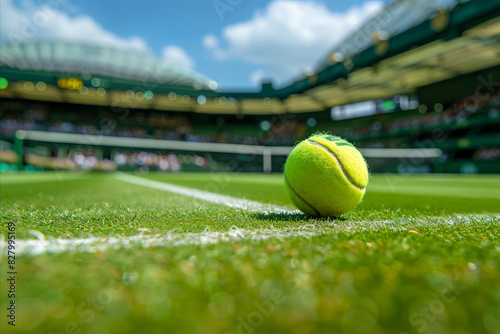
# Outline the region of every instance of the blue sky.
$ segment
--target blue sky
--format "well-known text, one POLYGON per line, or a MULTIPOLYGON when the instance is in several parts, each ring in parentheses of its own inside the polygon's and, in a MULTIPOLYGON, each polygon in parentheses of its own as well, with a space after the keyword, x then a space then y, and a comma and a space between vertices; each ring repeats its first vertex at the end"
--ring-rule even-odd
POLYGON ((4 43, 12 36, 29 33, 29 39, 52 39, 81 40, 144 51, 193 69, 218 82, 222 89, 257 88, 261 79, 271 77, 276 84, 282 84, 299 75, 303 68, 317 64, 340 40, 383 7, 383 1, 299 1, 233 0, 190 0, 172 1, 148 0, 136 1, 100 0, 0 0, 0 35, 4 43))

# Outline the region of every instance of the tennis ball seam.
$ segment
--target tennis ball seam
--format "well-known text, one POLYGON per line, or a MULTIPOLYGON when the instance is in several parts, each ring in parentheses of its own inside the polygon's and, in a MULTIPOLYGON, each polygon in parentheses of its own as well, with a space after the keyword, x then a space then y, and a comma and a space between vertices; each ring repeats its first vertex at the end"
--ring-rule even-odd
POLYGON ((311 208, 315 213, 317 216, 321 216, 320 212, 312 205, 307 201, 294 189, 290 183, 286 174, 285 172, 285 179, 289 187, 295 195, 298 198, 305 204, 311 208))
POLYGON ((335 143, 336 146, 347 146, 351 147, 355 149, 359 152, 359 151, 355 146, 344 139, 340 137, 336 136, 327 135, 323 135, 321 136, 313 136, 309 138, 309 140, 313 138, 323 138, 334 143, 335 143))
POLYGON ((334 143, 338 146, 349 146, 353 148, 355 148, 355 146, 345 140, 340 137, 336 136, 327 135, 325 136, 318 136, 316 137, 323 138, 334 143))
POLYGON ((335 153, 331 151, 328 147, 324 146, 320 143, 314 141, 306 140, 309 144, 316 146, 326 151, 335 161, 340 170, 347 181, 355 188, 361 191, 362 191, 366 188, 365 187, 360 186, 345 170, 343 166, 340 162, 338 158, 335 153))

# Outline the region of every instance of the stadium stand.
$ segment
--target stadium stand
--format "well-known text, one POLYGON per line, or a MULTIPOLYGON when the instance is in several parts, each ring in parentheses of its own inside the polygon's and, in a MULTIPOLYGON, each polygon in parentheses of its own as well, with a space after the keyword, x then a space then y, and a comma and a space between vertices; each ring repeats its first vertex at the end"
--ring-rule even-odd
MULTIPOLYGON (((291 145, 317 131, 330 132, 344 137, 361 147, 378 148, 436 147, 447 153, 423 170, 430 171, 459 171, 457 161, 474 161, 481 166, 481 170, 494 172, 489 165, 496 166, 500 161, 499 151, 500 143, 497 132, 500 121, 500 90, 490 94, 479 96, 473 94, 466 96, 445 108, 439 102, 430 111, 422 106, 414 110, 398 110, 388 113, 338 121, 320 119, 315 126, 307 126, 307 119, 292 116, 288 120, 257 117, 247 117, 241 122, 235 117, 208 116, 208 125, 192 115, 184 113, 162 113, 144 110, 132 110, 123 121, 113 119, 111 110, 104 109, 98 114, 84 106, 67 110, 68 106, 24 101, 10 101, 1 105, 0 135, 4 141, 12 140, 16 130, 31 130, 140 138, 167 139, 200 142, 239 143, 265 145, 291 145)), ((115 151, 103 164, 109 168, 118 167, 122 169, 146 166, 160 170, 178 170, 181 166, 175 154, 159 154, 151 152, 115 151), (115 164, 108 164, 110 160, 115 164)), ((93 168, 98 161, 93 161, 94 153, 75 152, 67 167, 72 169, 89 165, 93 168)), ((209 167, 209 158, 191 154, 187 159, 182 155, 181 160, 184 167, 191 165, 192 169, 209 167)), ((49 162, 31 157, 27 159, 31 165, 50 166, 49 162)), ((385 165, 385 171, 392 170, 385 165)))

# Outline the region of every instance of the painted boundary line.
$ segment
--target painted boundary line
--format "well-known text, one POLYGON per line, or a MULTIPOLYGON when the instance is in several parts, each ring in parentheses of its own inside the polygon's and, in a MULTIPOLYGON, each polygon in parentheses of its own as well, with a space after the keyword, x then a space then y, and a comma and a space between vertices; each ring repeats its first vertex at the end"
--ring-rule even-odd
POLYGON ((115 173, 115 178, 121 181, 133 184, 161 190, 186 196, 210 202, 227 206, 236 209, 240 209, 251 212, 276 213, 289 213, 298 212, 297 210, 293 211, 286 207, 282 207, 272 204, 268 204, 234 197, 205 191, 197 189, 181 186, 171 184, 147 179, 123 173, 115 173))
MULTIPOLYGON (((315 231, 302 229, 300 230, 245 230, 232 227, 228 232, 213 232, 207 231, 199 233, 177 233, 170 231, 164 234, 144 234, 148 230, 143 228, 141 233, 136 235, 126 237, 120 236, 93 237, 85 238, 63 239, 45 239, 44 235, 37 231, 30 231, 32 235, 39 239, 16 240, 16 249, 19 254, 28 255, 37 255, 45 253, 59 253, 63 252, 74 253, 90 252, 89 253, 108 251, 110 249, 114 250, 125 249, 136 247, 144 249, 154 247, 175 247, 191 245, 206 245, 232 241, 249 240, 263 240, 273 238, 277 238, 282 239, 286 238, 303 237, 309 238, 317 234, 315 231)), ((0 241, 0 245, 5 244, 3 237, 0 241)))
MULTIPOLYGON (((115 250, 135 248, 147 249, 153 247, 180 247, 190 245, 203 245, 216 244, 222 242, 235 242, 243 240, 260 240, 275 239, 280 240, 298 238, 310 238, 316 236, 340 233, 356 233, 371 230, 385 229, 396 231, 408 231, 407 225, 411 223, 411 228, 426 226, 450 225, 493 222, 500 223, 500 216, 496 215, 457 215, 444 217, 404 218, 398 220, 334 222, 322 225, 306 225, 296 228, 251 230, 239 229, 234 226, 228 231, 220 232, 212 232, 208 230, 198 233, 177 233, 173 230, 163 234, 146 234, 150 229, 139 229, 140 234, 129 236, 110 236, 67 239, 46 239, 40 231, 29 231, 37 239, 16 240, 16 250, 19 254, 28 255, 52 254, 65 252, 69 253, 102 252, 109 250, 115 250)), ((0 249, 6 246, 5 237, 0 235, 0 249)))

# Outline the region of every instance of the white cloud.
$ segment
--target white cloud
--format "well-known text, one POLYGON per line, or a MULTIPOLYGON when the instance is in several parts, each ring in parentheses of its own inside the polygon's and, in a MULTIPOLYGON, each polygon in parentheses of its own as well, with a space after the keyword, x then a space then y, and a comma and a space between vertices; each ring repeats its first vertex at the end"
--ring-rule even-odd
POLYGON ((168 45, 162 49, 162 54, 164 59, 171 61, 180 65, 187 68, 193 68, 194 66, 194 60, 188 55, 184 49, 175 45, 168 45))
POLYGON ((203 38, 202 42, 205 47, 210 49, 219 47, 219 42, 217 38, 212 34, 208 34, 203 38))
POLYGON ((332 12, 325 5, 311 1, 305 2, 278 0, 270 3, 263 12, 256 12, 251 20, 228 26, 222 30, 222 37, 227 47, 223 49, 215 36, 206 35, 203 44, 217 56, 222 53, 245 62, 265 67, 273 79, 282 81, 298 74, 302 68, 313 65, 348 34, 381 9, 384 4, 380 1, 369 1, 359 6, 352 7, 346 12, 332 12), (212 43, 215 39, 218 43, 212 43))
POLYGON ((227 59, 228 57, 228 53, 224 50, 219 47, 220 43, 218 38, 212 34, 206 34, 202 40, 202 42, 203 46, 212 52, 214 56, 218 59, 227 59))
MULTIPOLYGON (((31 2, 27 1, 20 7, 16 7, 11 0, 1 0, 0 23, 0 37, 2 42, 36 40, 60 40, 88 42, 94 44, 99 44, 116 47, 122 49, 131 49, 151 53, 149 46, 145 40, 137 36, 123 38, 104 28, 90 16, 86 15, 69 16, 65 10, 69 0, 57 0, 47 1, 45 6, 37 6, 31 2)), ((161 50, 163 58, 192 69, 195 61, 181 48, 174 45, 168 45, 161 50)))
POLYGON ((2 0, 0 23, 0 37, 4 43, 13 40, 25 41, 30 39, 37 40, 45 39, 54 40, 64 40, 79 41, 103 44, 120 48, 133 49, 143 51, 148 51, 147 43, 141 37, 133 36, 126 38, 120 37, 113 33, 106 30, 91 17, 86 15, 82 15, 70 17, 64 10, 68 0, 60 0, 48 1, 44 6, 37 6, 30 2, 26 2, 19 8, 14 5, 11 0, 2 0))
POLYGON ((266 77, 267 75, 265 70, 263 69, 258 69, 256 70, 250 74, 249 79, 252 83, 256 85, 260 85, 262 83, 262 79, 266 77))

